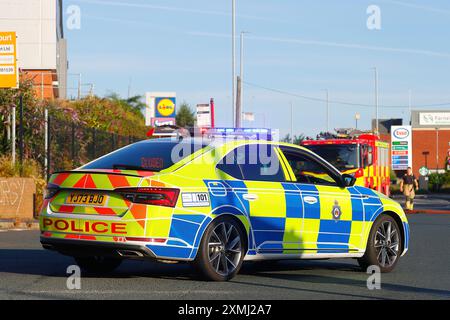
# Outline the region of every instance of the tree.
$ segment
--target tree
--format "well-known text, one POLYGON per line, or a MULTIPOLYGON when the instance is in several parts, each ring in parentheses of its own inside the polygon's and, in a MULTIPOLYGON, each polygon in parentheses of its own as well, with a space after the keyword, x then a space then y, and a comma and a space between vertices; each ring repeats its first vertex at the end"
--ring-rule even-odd
POLYGON ((143 97, 139 95, 133 96, 126 99, 122 98, 121 98, 119 94, 113 92, 109 94, 106 98, 111 101, 118 104, 127 109, 128 109, 136 114, 140 114, 144 111, 142 110, 145 109, 146 105, 143 101, 143 97))
POLYGON ((188 103, 184 102, 179 106, 176 117, 176 122, 178 126, 183 127, 193 127, 195 124, 195 116, 188 103))
MULTIPOLYGON (((298 145, 299 145, 305 140, 305 136, 302 134, 298 135, 294 135, 293 140, 293 144, 298 145)), ((284 142, 291 143, 291 138, 290 134, 288 134, 283 138, 282 137, 281 142, 284 142)))

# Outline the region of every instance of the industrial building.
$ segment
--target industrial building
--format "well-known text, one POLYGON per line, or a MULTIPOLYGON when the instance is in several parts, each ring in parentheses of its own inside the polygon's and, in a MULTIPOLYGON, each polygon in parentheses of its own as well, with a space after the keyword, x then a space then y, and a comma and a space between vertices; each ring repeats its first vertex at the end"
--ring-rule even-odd
POLYGON ((450 110, 428 111, 430 110, 417 110, 412 112, 412 122, 413 164, 413 169, 416 176, 421 167, 427 167, 432 172, 442 173, 449 169, 450 149, 450 110))
POLYGON ((36 96, 43 99, 66 98, 67 92, 67 71, 68 67, 67 56, 67 43, 64 38, 63 17, 63 9, 62 0, 2 0, 0 3, 0 31, 14 31, 17 35, 17 52, 18 66, 22 77, 33 80, 36 96))

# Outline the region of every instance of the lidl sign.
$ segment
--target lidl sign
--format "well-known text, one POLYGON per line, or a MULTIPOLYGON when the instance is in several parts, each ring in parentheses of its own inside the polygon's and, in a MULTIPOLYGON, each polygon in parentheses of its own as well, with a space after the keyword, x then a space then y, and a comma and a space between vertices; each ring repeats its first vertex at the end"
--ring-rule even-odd
POLYGON ((158 118, 172 118, 175 116, 176 110, 176 98, 168 98, 160 97, 155 99, 155 103, 156 107, 155 112, 155 117, 158 118))
POLYGON ((176 116, 176 92, 146 92, 146 98, 145 121, 146 126, 158 126, 163 123, 165 124, 169 122, 174 124, 174 120, 176 116))
POLYGON ((18 78, 17 57, 17 49, 16 32, 0 32, 0 88, 18 88, 19 84, 18 78))

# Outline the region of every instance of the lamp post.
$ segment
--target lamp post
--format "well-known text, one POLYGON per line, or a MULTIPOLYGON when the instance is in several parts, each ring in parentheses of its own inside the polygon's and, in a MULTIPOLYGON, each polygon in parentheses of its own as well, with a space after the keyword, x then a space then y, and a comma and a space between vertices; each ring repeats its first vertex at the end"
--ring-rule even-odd
POLYGON ((245 110, 244 105, 244 57, 244 38, 245 34, 247 34, 250 32, 242 31, 240 35, 240 78, 241 82, 240 93, 240 102, 241 110, 245 110))
POLYGON ((408 93, 408 107, 409 111, 410 125, 412 124, 412 90, 409 90, 408 93))
POLYGON ((294 123, 293 125, 294 111, 293 104, 292 100, 290 104, 291 110, 291 126, 290 130, 291 134, 291 142, 292 144, 294 143, 293 128, 294 123))
POLYGON ((436 127, 436 173, 439 173, 439 129, 440 128, 436 127))
POLYGON ((378 71, 377 67, 374 67, 375 81, 375 98, 376 124, 376 134, 380 133, 379 132, 379 100, 378 81, 378 71))
POLYGON ((236 0, 232 0, 232 121, 233 127, 235 126, 234 121, 235 123, 235 118, 236 98, 236 48, 235 50, 236 44, 236 0))
POLYGON ((326 117, 327 133, 331 132, 330 131, 330 118, 329 101, 329 91, 330 90, 326 89, 326 117))
POLYGON ((355 115, 356 126, 355 129, 358 129, 358 122, 361 118, 361 116, 359 112, 358 111, 355 115))

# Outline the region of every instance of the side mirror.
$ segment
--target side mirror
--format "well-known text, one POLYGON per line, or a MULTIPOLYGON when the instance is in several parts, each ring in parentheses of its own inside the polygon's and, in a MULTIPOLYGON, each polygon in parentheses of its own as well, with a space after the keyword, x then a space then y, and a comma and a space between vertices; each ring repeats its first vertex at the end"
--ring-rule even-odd
POLYGON ((356 178, 352 175, 347 174, 343 174, 342 177, 343 186, 346 187, 350 187, 354 186, 356 182, 356 178))

